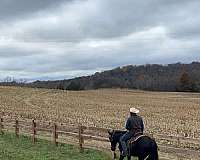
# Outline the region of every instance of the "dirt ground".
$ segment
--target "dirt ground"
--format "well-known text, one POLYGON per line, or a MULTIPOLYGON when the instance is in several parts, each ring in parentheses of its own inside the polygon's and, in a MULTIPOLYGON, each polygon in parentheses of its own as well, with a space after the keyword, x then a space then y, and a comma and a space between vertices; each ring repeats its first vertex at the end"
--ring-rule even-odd
MULTIPOLYGON (((65 91, 57 90, 37 89, 14 87, 0 87, 0 113, 2 114, 24 118, 34 118, 38 120, 52 121, 70 123, 82 123, 83 125, 107 128, 122 129, 124 128, 125 121, 129 114, 129 107, 137 107, 140 111, 140 115, 143 117, 145 125, 145 131, 157 134, 187 136, 193 138, 200 138, 200 94, 198 93, 154 92, 149 92, 133 90, 119 89, 107 89, 83 91, 65 91)), ((163 155, 164 159, 165 155, 163 155)))

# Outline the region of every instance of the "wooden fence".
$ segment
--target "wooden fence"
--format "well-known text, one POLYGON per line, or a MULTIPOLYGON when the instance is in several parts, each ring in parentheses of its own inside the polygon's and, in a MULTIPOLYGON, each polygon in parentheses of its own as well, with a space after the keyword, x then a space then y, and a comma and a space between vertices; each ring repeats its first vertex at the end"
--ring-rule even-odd
MULTIPOLYGON (((109 142, 108 138, 104 135, 107 135, 109 129, 100 128, 92 127, 88 127, 80 125, 66 124, 60 124, 56 123, 44 122, 34 120, 30 121, 29 119, 25 120, 20 120, 18 119, 14 120, 9 118, 5 118, 1 117, 0 120, 0 134, 4 134, 6 131, 10 132, 14 132, 14 133, 18 139, 20 134, 25 135, 31 136, 32 142, 36 143, 38 136, 42 139, 44 139, 44 137, 49 137, 50 134, 51 136, 52 142, 56 145, 58 145, 59 140, 59 136, 64 135, 64 137, 71 136, 77 139, 80 150, 82 153, 84 146, 84 141, 87 140, 92 140, 104 142, 109 142), (101 135, 95 135, 95 133, 104 133, 101 135), (38 135, 43 135, 43 138, 42 138, 38 135), (87 131, 87 133, 84 132, 87 131)), ((50 140, 47 138, 46 138, 46 139, 50 140)))
MULTIPOLYGON (((87 127, 80 124, 76 125, 72 124, 54 123, 38 121, 34 120, 26 119, 14 119, 7 117, 0 117, 0 134, 4 134, 6 131, 13 132, 18 139, 20 134, 25 135, 31 136, 33 144, 37 142, 37 138, 51 140, 57 146, 59 142, 64 143, 68 143, 67 137, 72 137, 76 140, 78 145, 81 152, 86 148, 94 148, 98 147, 99 148, 110 149, 110 146, 108 137, 108 132, 110 129, 91 127, 87 127), (98 145, 96 146, 91 146, 91 143, 85 144, 86 141, 92 142, 98 145)), ((150 134, 158 141, 162 141, 163 140, 168 142, 170 141, 176 141, 178 145, 184 142, 191 144, 197 145, 198 147, 192 150, 181 148, 176 147, 172 145, 164 145, 161 143, 159 143, 159 149, 164 152, 171 152, 184 154, 185 153, 193 155, 194 154, 200 156, 199 148, 200 144, 200 139, 192 139, 187 137, 164 135, 154 135, 150 134)))

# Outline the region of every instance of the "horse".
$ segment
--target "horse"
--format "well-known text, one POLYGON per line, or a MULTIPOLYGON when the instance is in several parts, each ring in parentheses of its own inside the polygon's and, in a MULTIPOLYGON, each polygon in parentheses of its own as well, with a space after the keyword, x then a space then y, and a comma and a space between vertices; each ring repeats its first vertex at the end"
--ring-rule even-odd
MULTIPOLYGON (((158 147, 156 141, 148 136, 144 135, 141 135, 136 141, 132 143, 129 143, 128 147, 129 153, 127 157, 128 160, 132 160, 131 159, 132 156, 140 158, 138 159, 141 160, 158 160, 158 147)), ((109 135, 109 139, 111 144, 111 150, 112 150, 114 154, 114 158, 112 159, 116 159, 116 155, 115 151, 116 151, 117 144, 119 144, 118 146, 120 153, 123 153, 122 152, 122 147, 120 143, 120 137, 126 133, 126 131, 114 130, 112 131, 108 131, 109 135)), ((120 154, 120 159, 118 160, 122 160, 126 157, 120 154)))

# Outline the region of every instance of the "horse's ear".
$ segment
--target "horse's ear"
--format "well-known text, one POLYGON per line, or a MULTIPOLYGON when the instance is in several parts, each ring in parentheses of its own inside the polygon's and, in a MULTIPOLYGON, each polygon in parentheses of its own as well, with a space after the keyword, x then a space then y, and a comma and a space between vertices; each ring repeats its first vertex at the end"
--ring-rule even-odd
POLYGON ((108 130, 108 134, 111 135, 112 135, 113 131, 112 130, 108 130))

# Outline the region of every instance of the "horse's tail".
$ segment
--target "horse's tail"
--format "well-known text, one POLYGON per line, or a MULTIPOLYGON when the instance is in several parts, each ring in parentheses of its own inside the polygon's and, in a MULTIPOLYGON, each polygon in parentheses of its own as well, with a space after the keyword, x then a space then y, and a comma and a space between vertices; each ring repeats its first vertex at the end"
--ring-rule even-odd
POLYGON ((149 160, 158 160, 159 159, 158 152, 158 146, 156 142, 155 143, 155 139, 152 143, 152 147, 150 157, 149 155, 149 160))

